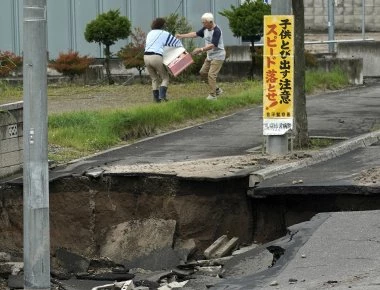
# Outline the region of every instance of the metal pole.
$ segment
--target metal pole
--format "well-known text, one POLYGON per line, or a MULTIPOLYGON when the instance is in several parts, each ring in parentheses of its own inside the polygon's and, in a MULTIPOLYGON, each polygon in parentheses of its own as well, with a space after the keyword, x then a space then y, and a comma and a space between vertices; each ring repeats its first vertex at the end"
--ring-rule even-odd
POLYGON ((291 4, 291 0, 272 0, 271 3, 271 14, 274 15, 290 15, 292 10, 291 9, 292 5, 291 4))
MULTIPOLYGON (((287 134, 283 135, 271 135, 267 136, 266 146, 266 150, 268 154, 273 155, 286 155, 288 152, 288 138, 287 134)), ((271 0, 271 15, 291 15, 291 0, 271 0)))
MULTIPOLYGON (((335 32, 334 34, 335 28, 335 22, 334 11, 335 1, 333 0, 329 0, 328 3, 328 39, 329 41, 334 40, 335 36, 335 32)), ((333 53, 335 50, 335 45, 332 41, 328 46, 329 50, 329 53, 333 53)))
POLYGON ((362 0, 362 38, 365 39, 365 0, 362 0))
POLYGON ((50 290, 50 254, 49 219, 49 204, 47 142, 47 20, 46 16, 47 12, 46 0, 24 0, 24 21, 23 38, 24 56, 23 79, 24 99, 23 120, 24 166, 23 170, 24 220, 24 290, 50 290))

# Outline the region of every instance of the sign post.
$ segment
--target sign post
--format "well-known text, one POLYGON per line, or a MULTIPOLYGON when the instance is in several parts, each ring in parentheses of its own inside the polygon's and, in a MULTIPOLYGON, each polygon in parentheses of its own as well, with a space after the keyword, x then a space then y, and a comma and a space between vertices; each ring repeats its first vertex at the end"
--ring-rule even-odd
POLYGON ((287 135, 289 131, 293 129, 293 105, 294 101, 293 97, 294 89, 294 15, 268 15, 264 17, 264 33, 263 86, 263 133, 267 138, 267 153, 274 155, 284 155, 288 153, 288 144, 287 135))

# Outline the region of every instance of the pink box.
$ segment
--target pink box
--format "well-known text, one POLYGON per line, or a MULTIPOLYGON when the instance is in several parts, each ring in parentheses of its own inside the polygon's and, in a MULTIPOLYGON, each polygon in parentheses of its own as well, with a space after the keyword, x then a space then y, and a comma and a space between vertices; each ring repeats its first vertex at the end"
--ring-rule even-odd
POLYGON ((167 65, 168 68, 171 73, 174 77, 178 76, 179 74, 194 62, 192 58, 191 54, 185 51, 167 65))

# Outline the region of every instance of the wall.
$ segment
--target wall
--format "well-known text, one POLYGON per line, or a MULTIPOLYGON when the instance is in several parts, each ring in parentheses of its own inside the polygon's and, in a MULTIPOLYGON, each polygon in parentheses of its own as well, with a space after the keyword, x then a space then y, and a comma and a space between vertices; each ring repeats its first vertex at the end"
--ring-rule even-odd
MULTIPOLYGON (((66 52, 70 50, 77 51, 84 55, 89 55, 93 57, 103 57, 103 47, 95 43, 88 43, 83 36, 87 24, 99 15, 112 9, 119 9, 122 16, 126 16, 131 22, 132 28, 139 27, 146 33, 150 31, 150 24, 155 17, 164 17, 174 13, 185 17, 194 30, 201 28, 200 16, 205 12, 214 12, 216 23, 222 27, 225 44, 240 44, 240 39, 233 36, 232 32, 230 31, 227 18, 221 16, 218 12, 240 4, 239 0, 121 0, 60 0, 58 1, 47 1, 48 50, 50 59, 56 58, 60 52, 66 52)), ((8 50, 22 56, 23 44, 23 0, 0 0, 0 9, 3 13, 0 18, 0 51, 8 50)), ((117 42, 111 46, 111 51, 115 53, 128 43, 130 39, 125 39, 117 42)), ((202 40, 198 38, 197 42, 202 40)))
POLYGON ((357 85, 363 85, 363 58, 323 58, 318 60, 318 68, 323 69, 328 72, 337 67, 341 69, 347 76, 350 84, 357 85))
MULTIPOLYGON (((363 76, 380 76, 380 46, 374 42, 362 43, 358 42, 356 46, 352 46, 352 43, 338 43, 338 50, 340 53, 333 57, 330 55, 323 55, 322 57, 318 57, 317 67, 329 71, 335 67, 340 67, 347 75, 351 84, 360 85, 358 84, 363 84, 363 76), (376 67, 376 60, 379 59, 379 63, 376 67)), ((230 46, 225 48, 228 53, 228 57, 222 68, 220 75, 220 80, 227 80, 243 78, 248 76, 249 70, 251 64, 249 46, 230 46)), ((262 78, 262 66, 254 65, 254 76, 260 79, 262 78)))
POLYGON ((363 58, 363 75, 369 77, 380 77, 380 41, 375 41, 373 42, 359 42, 341 43, 337 44, 337 57, 342 58, 363 58))
MULTIPOLYGON (((66 52, 70 50, 78 51, 82 54, 88 54, 94 57, 103 57, 103 48, 94 43, 87 43, 84 38, 85 25, 98 15, 111 9, 120 9, 121 15, 126 16, 130 19, 133 27, 140 27, 143 31, 148 32, 150 24, 153 18, 166 16, 174 12, 185 17, 195 30, 200 28, 200 17, 203 12, 210 11, 214 13, 217 22, 223 29, 224 40, 226 45, 241 45, 241 39, 234 37, 232 32, 229 28, 229 21, 218 13, 225 9, 230 9, 231 5, 238 6, 242 0, 113 0, 61 0, 59 1, 47 1, 48 35, 48 49, 50 58, 56 58, 60 52, 66 52)), ((380 31, 380 20, 378 16, 380 12, 380 0, 365 0, 364 11, 362 5, 363 0, 335 0, 336 5, 334 9, 335 19, 335 27, 336 31, 357 32, 362 32, 362 17, 364 12, 365 18, 365 32, 380 31)), ((9 50, 18 55, 22 55, 23 45, 23 0, 1 0, 0 9, 3 13, 0 19, 0 51, 9 50)), ((307 33, 323 32, 327 34, 328 22, 328 0, 304 0, 305 12, 305 28, 307 33)), ((128 43, 128 39, 119 41, 110 48, 115 52, 128 43)))
MULTIPOLYGON (((380 18, 378 17, 380 10, 380 0, 334 0, 335 4, 334 9, 334 17, 335 29, 337 30, 349 32, 358 32, 362 31, 362 17, 364 14, 365 26, 365 31, 380 31, 380 18), (364 7, 361 5, 364 1, 364 7)), ((328 24, 328 4, 329 0, 304 0, 305 31, 325 31, 327 34, 328 24)))
POLYGON ((22 167, 23 157, 23 143, 22 139, 23 133, 23 102, 13 103, 4 105, 0 105, 0 178, 13 174, 20 171, 22 167))

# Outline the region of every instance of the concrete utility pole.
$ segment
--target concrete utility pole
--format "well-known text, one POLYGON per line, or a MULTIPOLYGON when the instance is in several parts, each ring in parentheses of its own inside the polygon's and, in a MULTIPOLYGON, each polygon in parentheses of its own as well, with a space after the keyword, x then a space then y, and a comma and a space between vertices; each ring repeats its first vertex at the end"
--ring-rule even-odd
POLYGON ((24 218, 24 290, 50 290, 50 254, 49 219, 49 204, 47 142, 47 16, 46 0, 25 0, 23 9, 24 17, 23 42, 23 61, 24 65, 23 70, 24 105, 23 114, 23 120, 24 166, 23 170, 24 218))
MULTIPOLYGON (((288 152, 288 138, 287 133, 283 135, 271 135, 267 136, 267 140, 266 145, 267 149, 267 153, 271 155, 286 155, 288 152)), ((291 15, 291 0, 271 0, 271 15, 291 15)))

